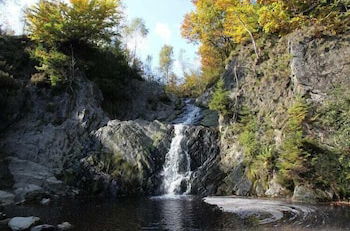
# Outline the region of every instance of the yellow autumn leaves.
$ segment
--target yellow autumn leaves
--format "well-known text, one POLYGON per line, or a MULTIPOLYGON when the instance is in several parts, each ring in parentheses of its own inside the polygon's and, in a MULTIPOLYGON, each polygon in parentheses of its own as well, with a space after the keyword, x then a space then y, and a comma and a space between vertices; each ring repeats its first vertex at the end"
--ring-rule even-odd
POLYGON ((41 0, 39 3, 28 9, 26 13, 27 29, 32 40, 53 44, 59 42, 64 42, 73 40, 97 43, 102 41, 109 40, 113 33, 113 28, 118 24, 120 17, 119 6, 121 1, 117 0, 70 0, 70 5, 62 1, 53 1, 41 0))

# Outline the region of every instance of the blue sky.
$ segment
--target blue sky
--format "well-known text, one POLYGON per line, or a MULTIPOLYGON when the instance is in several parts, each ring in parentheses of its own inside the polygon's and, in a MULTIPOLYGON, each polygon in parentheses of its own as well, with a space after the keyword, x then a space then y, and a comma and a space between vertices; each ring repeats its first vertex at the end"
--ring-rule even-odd
MULTIPOLYGON (((137 55, 144 61, 148 54, 153 57, 153 65, 155 70, 159 62, 159 54, 161 47, 165 44, 172 45, 174 48, 174 58, 178 59, 179 55, 181 49, 185 50, 184 56, 187 60, 188 66, 195 69, 200 67, 199 59, 196 54, 197 48, 195 45, 189 43, 181 37, 180 28, 184 15, 192 10, 193 6, 190 0, 122 0, 125 7, 125 14, 127 19, 131 20, 136 17, 143 18, 149 31, 149 34, 146 39, 138 39, 138 50, 137 55)), ((23 33, 23 8, 24 8, 38 1, 39 0, 8 0, 6 6, 0 6, 0 21, 5 22, 18 34, 23 33)), ((182 74, 178 60, 174 63, 174 70, 178 75, 182 74)), ((133 45, 129 40, 128 45, 133 46, 133 45)))
MULTIPOLYGON (((194 45, 189 43, 181 37, 181 33, 180 29, 184 15, 192 10, 193 6, 190 0, 123 0, 126 7, 125 12, 129 20, 138 17, 143 18, 149 31, 149 34, 145 40, 139 39, 138 46, 139 47, 137 55, 143 60, 150 54, 153 58, 153 65, 158 66, 159 59, 158 58, 161 47, 165 44, 172 45, 174 48, 174 58, 178 59, 181 48, 185 51, 185 56, 190 67, 195 68, 199 68, 199 59, 196 54, 198 48, 194 45)), ((174 71, 179 75, 181 75, 181 69, 177 60, 174 65, 174 71)))

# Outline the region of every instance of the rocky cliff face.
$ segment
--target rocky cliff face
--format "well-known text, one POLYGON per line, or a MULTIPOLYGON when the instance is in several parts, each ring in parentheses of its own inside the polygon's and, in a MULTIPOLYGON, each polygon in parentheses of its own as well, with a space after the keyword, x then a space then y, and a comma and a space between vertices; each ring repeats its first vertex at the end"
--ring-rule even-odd
POLYGON ((23 103, 19 115, 10 124, 1 135, 1 139, 0 143, 1 149, 8 157, 9 161, 9 169, 14 179, 15 185, 12 187, 18 196, 18 200, 22 200, 27 194, 34 192, 41 193, 52 190, 56 193, 62 194, 66 190, 63 179, 58 180, 64 169, 76 166, 80 158, 84 157, 95 144, 90 133, 107 123, 108 118, 99 106, 102 100, 101 92, 90 82, 82 78, 76 81, 75 92, 70 92, 56 93, 51 90, 29 87, 21 89, 22 93, 18 95, 19 99, 12 101, 23 103))
POLYGON ((147 84, 143 91, 141 80, 136 83, 139 87, 137 91, 139 96, 132 99, 127 112, 120 116, 125 119, 141 118, 136 121, 129 121, 111 120, 102 108, 102 96, 100 90, 91 82, 83 77, 75 79, 72 89, 58 91, 29 85, 21 89, 7 101, 13 105, 7 109, 19 108, 15 113, 8 112, 9 118, 1 121, 0 145, 1 155, 1 180, 1 190, 7 190, 15 194, 17 201, 47 194, 65 195, 79 192, 73 188, 85 188, 88 192, 96 194, 108 192, 118 196, 124 193, 151 193, 155 191, 155 185, 159 184, 158 173, 161 167, 170 142, 172 127, 161 123, 155 119, 165 120, 177 114, 176 108, 180 108, 179 101, 175 98, 167 96, 158 86, 147 84), (156 108, 150 107, 150 101, 156 108), (166 103, 161 97, 166 97, 166 103), (147 120, 156 120, 148 123, 147 120), (133 117, 133 111, 137 111, 133 117))
MULTIPOLYGON (((251 47, 245 46, 236 52, 223 75, 226 89, 230 91, 230 115, 220 119, 221 146, 220 159, 214 166, 222 172, 220 178, 218 173, 211 175, 219 178, 216 182, 216 194, 223 195, 251 195, 277 197, 293 196, 297 200, 329 200, 338 197, 348 189, 344 190, 327 175, 316 169, 327 167, 327 171, 339 172, 332 165, 336 163, 340 164, 339 160, 324 162, 330 155, 337 156, 335 149, 340 150, 340 145, 330 142, 336 132, 331 126, 332 121, 327 121, 328 125, 321 120, 328 112, 323 109, 324 105, 330 105, 330 101, 335 97, 333 92, 345 86, 350 87, 349 75, 350 71, 350 50, 349 35, 315 36, 305 30, 296 32, 275 41, 263 41, 262 55, 257 63, 255 58, 251 58, 251 47), (294 160, 308 169, 299 168, 299 172, 289 173, 304 177, 285 180, 286 176, 281 173, 281 169, 290 168, 281 165, 283 161, 288 164, 295 152, 306 153, 303 160, 294 160), (300 108, 304 108, 303 119, 296 129, 303 138, 299 138, 291 135, 291 124, 297 120, 292 117, 300 108), (319 183, 320 178, 325 181, 319 183)), ((209 95, 205 95, 198 100, 205 104, 209 95)), ((348 172, 344 167, 341 171, 348 172)))
MULTIPOLYGON (((191 126, 185 130, 187 150, 191 158, 191 193, 201 195, 226 195, 284 197, 292 197, 296 200, 327 200, 344 197, 350 190, 347 181, 350 171, 347 167, 347 130, 341 125, 347 123, 348 92, 350 67, 349 35, 325 36, 317 37, 308 35, 304 30, 273 41, 263 41, 262 57, 258 60, 253 57, 249 46, 242 47, 236 52, 223 75, 225 86, 230 94, 229 115, 220 117, 219 129, 215 129, 217 116, 208 109, 201 114, 205 117, 199 124, 208 126, 191 126), (331 107, 340 101, 343 112, 331 107), (332 173, 338 165, 341 170, 332 173)), ((81 76, 73 82, 72 89, 60 91, 29 85, 20 89, 17 94, 9 97, 5 120, 0 123, 0 190, 5 190, 15 195, 2 192, 6 197, 17 201, 35 199, 44 195, 70 195, 78 193, 88 195, 103 195, 158 194, 162 179, 160 174, 174 134, 172 125, 164 123, 174 119, 181 109, 181 101, 164 93, 158 86, 136 80, 131 84, 134 88, 126 89, 125 102, 121 102, 117 115, 107 115, 103 109, 103 100, 100 90, 91 82, 81 76)), ((197 104, 208 105, 211 90, 197 100, 197 104)))

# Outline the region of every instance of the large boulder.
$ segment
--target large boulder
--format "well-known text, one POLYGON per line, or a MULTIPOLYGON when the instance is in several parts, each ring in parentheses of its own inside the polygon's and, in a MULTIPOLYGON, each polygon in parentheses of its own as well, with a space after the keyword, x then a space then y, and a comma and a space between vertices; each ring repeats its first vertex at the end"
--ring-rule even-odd
POLYGON ((26 160, 21 160, 11 156, 9 168, 13 176, 16 183, 13 186, 17 201, 21 201, 30 199, 31 200, 38 198, 38 199, 46 193, 53 193, 60 194, 64 193, 65 187, 62 181, 57 180, 51 170, 46 167, 42 165, 26 160))
POLYGON ((302 202, 308 202, 310 203, 318 201, 318 198, 316 193, 314 189, 313 189, 309 186, 301 185, 299 185, 295 187, 292 199, 295 201, 302 202))
POLYGON ((10 219, 9 223, 8 224, 9 228, 13 231, 17 231, 26 230, 28 229, 32 226, 39 221, 40 221, 40 218, 31 216, 33 217, 17 217, 10 219))
POLYGON ((98 184, 95 188, 105 188, 105 190, 96 190, 99 191, 109 191, 112 195, 141 193, 148 194, 154 193, 160 183, 160 178, 159 174, 163 165, 165 156, 170 146, 172 130, 172 126, 163 124, 157 121, 151 122, 142 120, 130 121, 122 121, 115 120, 108 122, 107 126, 101 128, 95 132, 95 137, 101 143, 99 151, 83 159, 82 162, 85 170, 82 174, 86 177, 86 182, 82 182, 87 187, 98 184))
POLYGON ((269 181, 268 186, 268 190, 266 190, 265 195, 266 196, 276 198, 280 197, 284 197, 290 194, 289 190, 288 190, 279 183, 278 183, 276 174, 274 174, 272 180, 269 181))

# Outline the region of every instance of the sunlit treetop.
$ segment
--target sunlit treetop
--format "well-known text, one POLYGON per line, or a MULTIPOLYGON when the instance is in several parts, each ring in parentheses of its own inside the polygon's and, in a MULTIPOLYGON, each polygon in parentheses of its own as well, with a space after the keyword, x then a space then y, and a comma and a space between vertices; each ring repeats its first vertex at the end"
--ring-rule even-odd
POLYGON ((120 0, 70 0, 70 5, 62 1, 40 0, 41 1, 28 9, 26 13, 27 29, 31 39, 40 42, 44 42, 50 44, 54 44, 59 42, 76 41, 82 41, 92 43, 99 43, 111 40, 111 39, 116 33, 115 29, 118 25, 121 17, 120 6, 120 0))

